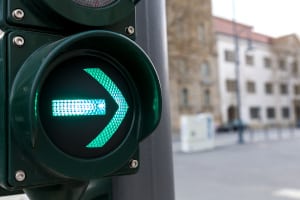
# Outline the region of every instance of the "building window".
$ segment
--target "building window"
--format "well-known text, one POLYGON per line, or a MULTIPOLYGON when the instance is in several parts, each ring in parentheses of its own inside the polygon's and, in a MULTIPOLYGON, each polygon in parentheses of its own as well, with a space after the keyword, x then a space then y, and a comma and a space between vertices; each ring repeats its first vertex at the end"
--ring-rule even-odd
POLYGON ((205 31, 204 24, 203 26, 202 24, 198 26, 198 32, 199 40, 202 44, 205 43, 206 38, 205 35, 205 31))
POLYGON ((208 89, 204 91, 204 104, 205 106, 209 106, 211 102, 211 97, 210 92, 208 89))
POLYGON ((274 119, 276 114, 275 112, 275 108, 271 107, 270 107, 268 108, 267 109, 267 118, 270 119, 274 119))
POLYGON ((247 84, 247 89, 248 93, 255 93, 256 92, 255 83, 252 81, 248 81, 247 84))
POLYGON ((250 118, 253 119, 260 119, 260 108, 258 107, 250 107, 250 118))
POLYGON ((288 88, 287 84, 280 84, 280 92, 283 96, 284 95, 288 94, 288 88))
POLYGON ((183 90, 182 88, 181 95, 181 102, 182 106, 188 106, 188 102, 189 104, 188 99, 188 90, 189 89, 185 88, 183 90))
POLYGON ((296 61, 292 63, 292 71, 293 75, 297 76, 298 74, 298 65, 297 61, 296 61))
POLYGON ((206 77, 210 76, 210 68, 208 63, 206 62, 204 62, 201 66, 201 77, 203 77, 208 78, 206 77))
POLYGON ((268 57, 264 57, 264 65, 266 68, 270 68, 271 66, 271 59, 268 57))
POLYGON ((291 116, 290 115, 289 108, 287 107, 283 107, 282 110, 282 118, 287 119, 291 116))
POLYGON ((188 74, 188 68, 185 62, 186 61, 181 60, 177 60, 178 68, 178 73, 179 73, 181 77, 189 75, 188 74))
POLYGON ((228 92, 236 92, 236 80, 226 80, 226 87, 228 92))
POLYGON ((246 58, 246 64, 250 66, 253 66, 254 64, 254 57, 251 55, 246 55, 245 60, 246 58))
POLYGON ((265 86, 265 93, 268 94, 273 94, 273 87, 272 83, 266 83, 265 86))
POLYGON ((300 85, 295 85, 294 88, 294 94, 296 95, 300 95, 300 85))
POLYGON ((281 59, 278 61, 279 67, 279 69, 284 70, 286 70, 286 64, 285 60, 281 59))
POLYGON ((234 62, 235 60, 235 55, 234 51, 226 50, 225 50, 224 54, 225 52, 225 61, 230 62, 234 62))

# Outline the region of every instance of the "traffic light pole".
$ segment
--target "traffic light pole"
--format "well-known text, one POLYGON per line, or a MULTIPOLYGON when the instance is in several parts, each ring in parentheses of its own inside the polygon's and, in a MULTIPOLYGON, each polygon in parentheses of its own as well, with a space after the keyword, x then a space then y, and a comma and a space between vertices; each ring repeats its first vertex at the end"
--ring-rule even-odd
POLYGON ((170 122, 168 75, 167 50, 165 0, 146 0, 138 3, 137 10, 137 28, 136 26, 137 41, 150 57, 154 63, 160 79, 162 88, 163 108, 161 121, 155 132, 148 138, 141 143, 140 148, 140 168, 138 174, 131 176, 122 176, 113 178, 113 200, 174 200, 173 166, 171 145, 170 122))

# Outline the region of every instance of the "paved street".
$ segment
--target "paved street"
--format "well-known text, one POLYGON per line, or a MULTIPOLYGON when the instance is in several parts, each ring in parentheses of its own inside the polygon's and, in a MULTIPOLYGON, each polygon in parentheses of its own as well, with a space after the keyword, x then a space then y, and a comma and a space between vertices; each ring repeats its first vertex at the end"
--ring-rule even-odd
POLYGON ((214 150, 189 154, 181 153, 178 149, 178 144, 174 143, 174 160, 176 200, 272 200, 277 200, 300 199, 300 134, 299 130, 292 132, 287 130, 280 132, 274 131, 270 131, 268 137, 261 132, 254 135, 249 135, 250 133, 245 134, 246 145, 236 145, 237 138, 236 134, 219 135, 215 138, 217 146, 214 150))

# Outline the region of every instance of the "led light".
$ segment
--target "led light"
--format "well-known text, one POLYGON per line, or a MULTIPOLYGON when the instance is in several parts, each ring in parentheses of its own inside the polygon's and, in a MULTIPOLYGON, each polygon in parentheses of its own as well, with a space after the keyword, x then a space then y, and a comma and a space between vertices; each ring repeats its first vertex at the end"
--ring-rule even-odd
POLYGON ((64 100, 52 100, 52 115, 55 117, 65 117, 84 116, 98 116, 105 115, 106 113, 106 105, 105 100, 101 99, 69 99, 64 100))
POLYGON ((119 89, 115 84, 101 69, 97 68, 88 68, 83 70, 87 73, 103 86, 108 93, 110 94, 117 104, 118 108, 116 112, 113 117, 105 128, 100 132, 96 138, 89 143, 86 147, 89 148, 98 148, 104 146, 111 138, 117 130, 121 124, 125 117, 129 107, 126 101, 126 100, 119 89))
POLYGON ((99 8, 107 6, 115 2, 117 0, 74 0, 72 1, 80 5, 93 8, 99 8))

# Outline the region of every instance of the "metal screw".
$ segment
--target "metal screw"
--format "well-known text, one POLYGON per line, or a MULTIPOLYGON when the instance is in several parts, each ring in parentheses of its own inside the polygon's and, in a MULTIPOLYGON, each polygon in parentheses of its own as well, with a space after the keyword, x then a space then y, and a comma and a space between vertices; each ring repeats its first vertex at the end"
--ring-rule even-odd
POLYGON ((18 170, 15 175, 15 179, 19 182, 21 182, 25 180, 26 179, 26 175, 24 171, 22 170, 18 170))
POLYGON ((128 26, 128 28, 127 26, 125 30, 128 35, 133 35, 135 32, 135 28, 132 26, 128 26))
POLYGON ((13 38, 13 42, 16 46, 21 47, 23 46, 25 42, 23 37, 19 36, 17 36, 13 38))
POLYGON ((130 160, 129 167, 132 169, 136 169, 139 165, 139 164, 138 160, 130 160))
POLYGON ((28 92, 28 87, 26 86, 24 87, 23 88, 23 92, 26 93, 28 92))
POLYGON ((12 12, 12 16, 17 20, 22 20, 23 19, 25 15, 23 10, 21 9, 16 9, 12 12))

